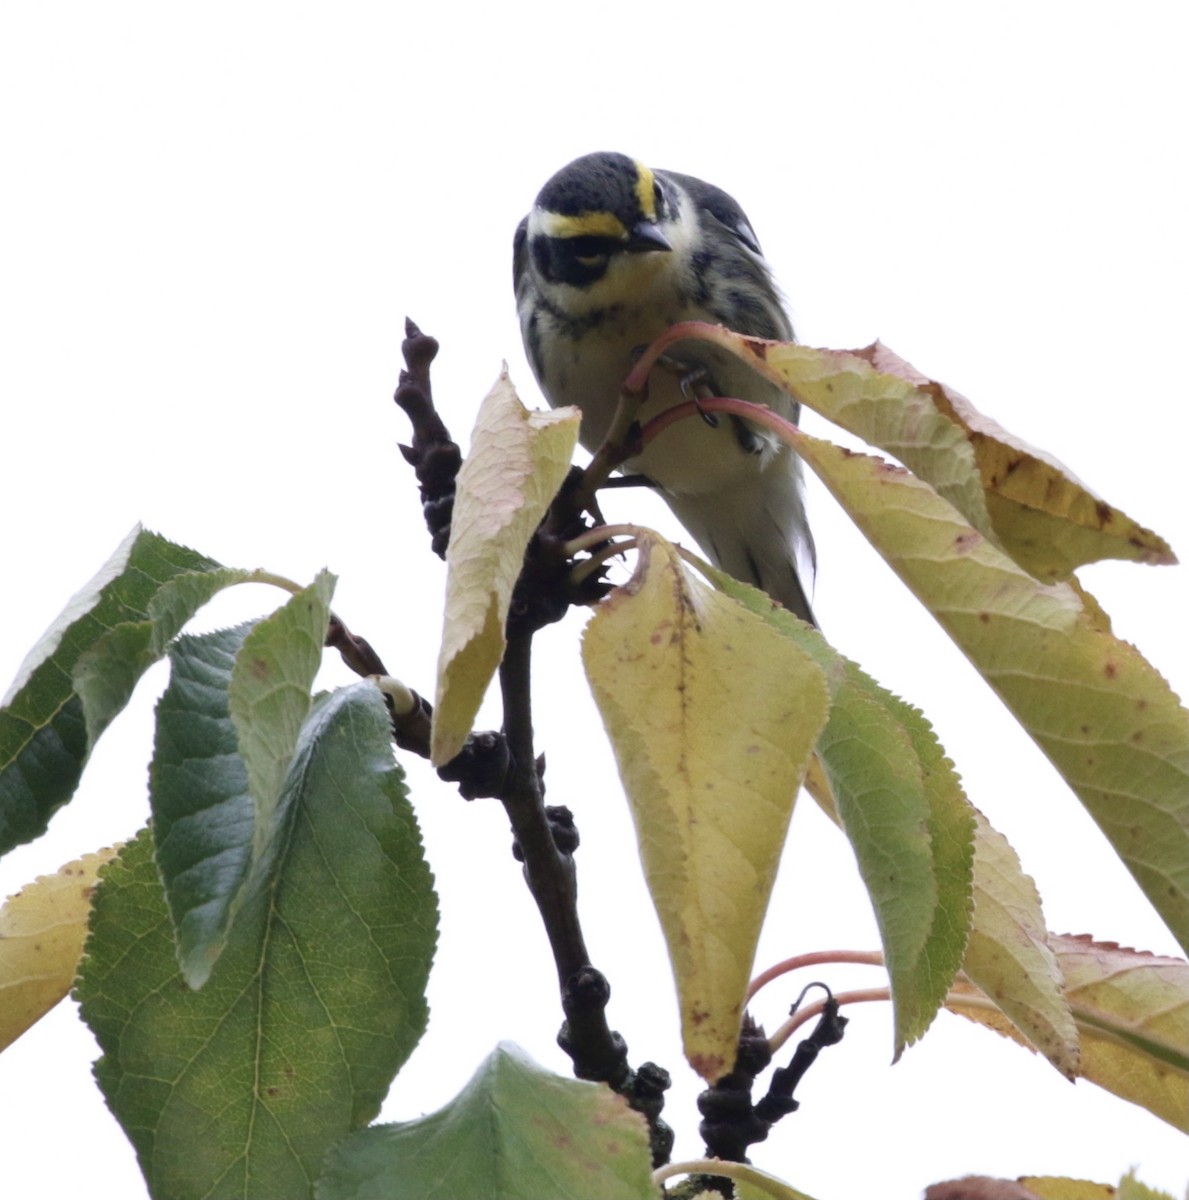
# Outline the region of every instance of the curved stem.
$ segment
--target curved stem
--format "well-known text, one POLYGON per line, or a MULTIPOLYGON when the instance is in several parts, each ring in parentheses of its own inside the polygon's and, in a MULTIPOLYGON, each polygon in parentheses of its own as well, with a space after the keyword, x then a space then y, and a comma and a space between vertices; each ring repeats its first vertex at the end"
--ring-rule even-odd
POLYGON ((648 421, 640 432, 639 445, 641 450, 672 425, 696 415, 703 416, 714 413, 723 413, 740 417, 773 433, 796 451, 803 437, 799 427, 765 406, 728 397, 709 397, 695 401, 687 401, 668 408, 648 421))
POLYGON ((774 1197, 781 1198, 790 1196, 790 1190, 787 1184, 746 1163, 713 1158, 702 1159, 668 1164, 653 1171, 652 1180, 657 1185, 677 1175, 707 1175, 724 1177, 751 1184, 753 1189, 761 1190, 774 1197))
POLYGON ((561 553, 568 558, 616 537, 621 537, 635 540, 640 532, 640 527, 632 524, 618 524, 614 525, 599 525, 561 545, 561 553))
POLYGON ((574 568, 571 573, 571 579, 576 586, 596 571, 609 559, 638 548, 639 543, 636 538, 609 546, 574 568))
MULTIPOLYGON (((793 1034, 803 1025, 820 1015, 826 1002, 822 1000, 814 1003, 796 1012, 769 1037, 769 1045, 772 1052, 778 1051, 793 1034)), ((856 1003, 891 1000, 891 988, 885 988, 861 989, 838 993, 833 997, 839 1006, 856 1003)))
POLYGON ((805 967, 826 964, 852 964, 882 966, 884 961, 882 954, 877 951, 825 950, 791 957, 769 968, 754 978, 748 988, 747 997, 748 1002, 767 984, 780 977, 795 970, 805 967))

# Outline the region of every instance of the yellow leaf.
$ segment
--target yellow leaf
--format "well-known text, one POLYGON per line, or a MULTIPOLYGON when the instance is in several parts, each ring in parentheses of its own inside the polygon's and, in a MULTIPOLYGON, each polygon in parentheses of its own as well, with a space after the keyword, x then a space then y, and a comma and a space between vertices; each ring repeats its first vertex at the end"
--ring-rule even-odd
POLYGON ((40 877, 8 900, 0 910, 0 1050, 8 1046, 67 995, 72 984, 87 932, 91 897, 100 867, 118 853, 119 845, 87 855, 60 868, 56 875, 40 877))
POLYGON ((1173 564, 1177 559, 1166 542, 1096 496, 1054 458, 1030 446, 978 412, 968 400, 945 385, 929 379, 880 343, 852 352, 821 350, 748 338, 717 328, 708 334, 715 343, 731 351, 810 408, 900 460, 955 506, 976 529, 995 540, 1016 562, 1038 578, 1048 581, 1067 578, 1077 566, 1109 557, 1155 564, 1173 564))
POLYGON ((1035 884, 1020 868, 1020 861, 1006 839, 980 812, 976 816, 974 848, 974 919, 961 968, 1010 1018, 1036 1048, 1069 1080, 1078 1077, 1078 1030, 1062 990, 1061 968, 1051 948, 1035 884))
MULTIPOLYGON (((1096 942, 1086 936, 1050 935, 1049 943, 1064 976, 1063 992, 1077 1026, 1082 1047, 1078 1075, 1144 1108, 1185 1132, 1189 1132, 1189 962, 1096 942)), ((959 983, 946 1003, 948 1008, 1030 1046, 996 1008, 990 1007, 970 985, 959 983)))
POLYGON ((1019 1182, 1041 1200, 1117 1200, 1117 1190, 1113 1186, 1084 1180, 1047 1176, 1021 1177, 1019 1182))
POLYGON ((1075 791, 1180 943, 1189 949, 1189 716, 1165 681, 1133 647, 1113 637, 1075 589, 1065 584, 1041 585, 984 538, 926 484, 901 468, 796 432, 792 442, 875 547, 975 665, 1075 791))
POLYGON ((588 678, 613 745, 633 815, 646 877, 666 938, 678 988, 686 1056, 702 1077, 713 1081, 732 1067, 754 953, 797 791, 829 707, 825 674, 802 649, 736 601, 705 586, 685 570, 673 546, 644 530, 633 578, 601 604, 584 635, 583 656, 588 678))
POLYGON ((522 566, 525 549, 567 473, 577 439, 581 413, 571 407, 543 413, 523 407, 504 369, 479 410, 468 455, 459 472, 447 558, 448 569, 444 628, 439 660, 431 747, 433 764, 442 766, 461 750, 491 679, 503 658, 505 627, 512 591, 522 566))

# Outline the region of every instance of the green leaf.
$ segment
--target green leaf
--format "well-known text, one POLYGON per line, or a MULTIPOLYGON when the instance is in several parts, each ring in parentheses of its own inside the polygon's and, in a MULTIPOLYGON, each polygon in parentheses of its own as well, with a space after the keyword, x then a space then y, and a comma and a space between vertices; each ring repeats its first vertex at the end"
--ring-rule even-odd
POLYGON ((171 650, 172 680, 157 709, 157 739, 149 777, 157 854, 177 937, 179 965, 192 988, 203 986, 219 954, 251 873, 260 869, 280 827, 278 801, 310 701, 310 689, 320 661, 333 578, 325 574, 263 621, 204 637, 180 639, 171 650))
POLYGON ((160 1200, 297 1198, 308 1195, 327 1148, 374 1117, 395 1073, 416 1044, 427 1022, 424 990, 436 937, 436 901, 399 768, 392 761, 388 721, 381 694, 367 681, 319 699, 306 722, 279 803, 267 869, 256 875, 215 970, 202 992, 188 990, 177 970, 169 917, 147 830, 102 875, 77 992, 83 1014, 104 1051, 95 1072, 109 1105, 133 1142, 152 1195, 160 1200))
POLYGON ((150 769, 150 795, 156 856, 175 931, 178 961, 188 984, 196 989, 205 983, 222 949, 253 863, 254 810, 227 695, 236 658, 252 626, 247 625, 202 636, 181 636, 170 649, 171 679, 157 706, 154 754, 150 769))
POLYGON ((273 838, 275 812, 303 723, 310 709, 312 684, 321 662, 335 578, 323 570, 313 582, 268 617, 254 624, 235 660, 228 695, 229 710, 245 767, 255 812, 253 850, 258 857, 273 838))
POLYGON ((408 1200, 584 1200, 656 1200, 659 1191, 652 1181, 647 1131, 643 1119, 605 1086, 562 1078, 542 1069, 512 1043, 500 1043, 457 1097, 437 1112, 410 1122, 374 1127, 354 1136, 330 1152, 327 1170, 314 1192, 317 1200, 360 1200, 390 1196, 408 1200))
POLYGON ((948 989, 964 959, 973 917, 976 813, 966 797, 952 762, 947 757, 931 726, 919 710, 884 689, 853 663, 847 662, 848 683, 876 701, 907 735, 920 773, 927 810, 926 824, 931 865, 938 896, 922 951, 916 961, 903 963, 905 970, 890 971, 896 1015, 896 1054, 923 1034, 942 1005, 948 989))
POLYGON ((136 527, 96 576, 70 602, 28 655, 0 708, 0 854, 43 834, 53 813, 72 797, 97 738, 127 702, 140 675, 164 652, 165 646, 190 616, 216 591, 247 576, 221 567, 211 559, 136 527))
POLYGON ((971 920, 974 816, 951 766, 921 714, 883 689, 851 663, 846 662, 827 725, 817 745, 831 785, 840 821, 851 843, 876 916, 893 994, 895 1013, 895 1057, 924 1033, 942 1003, 962 960, 971 920))

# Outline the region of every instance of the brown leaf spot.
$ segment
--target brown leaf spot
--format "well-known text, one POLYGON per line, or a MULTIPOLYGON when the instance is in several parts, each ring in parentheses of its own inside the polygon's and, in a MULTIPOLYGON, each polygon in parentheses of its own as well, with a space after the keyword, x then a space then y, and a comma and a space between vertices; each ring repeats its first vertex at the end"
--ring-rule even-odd
POLYGON ((979 544, 982 539, 980 534, 974 530, 970 530, 956 536, 954 540, 954 551, 961 554, 967 553, 979 544))
POLYGON ((978 617, 979 621, 984 624, 988 624, 991 622, 992 618, 991 614, 985 610, 979 612, 978 617))
POLYGON ((1104 666, 1104 673, 1107 679, 1113 679, 1117 677, 1118 673, 1118 665, 1112 661, 1108 660, 1104 666))
POLYGON ((270 668, 268 662, 262 658, 256 658, 251 661, 249 668, 252 675, 257 679, 263 679, 267 678, 270 672, 270 668))
POLYGON ((1113 511, 1110 506, 1100 500, 1096 505, 1096 515, 1101 526, 1105 527, 1110 521, 1113 515, 1113 511))

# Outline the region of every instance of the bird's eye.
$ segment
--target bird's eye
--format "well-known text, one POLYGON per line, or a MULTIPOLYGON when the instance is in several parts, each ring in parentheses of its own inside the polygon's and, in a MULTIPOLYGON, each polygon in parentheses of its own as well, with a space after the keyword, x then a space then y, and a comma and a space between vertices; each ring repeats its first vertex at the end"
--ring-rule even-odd
POLYGON ((584 235, 567 239, 566 245, 573 256, 580 259, 606 257, 614 247, 613 239, 597 236, 584 235))
POLYGON ((655 210, 658 217, 664 213, 665 209, 665 199, 663 190, 659 181, 654 181, 653 195, 655 210))
POLYGON ((617 243, 612 239, 600 236, 585 235, 566 239, 566 251, 571 258, 587 268, 595 268, 604 265, 612 253, 617 247, 617 243))

